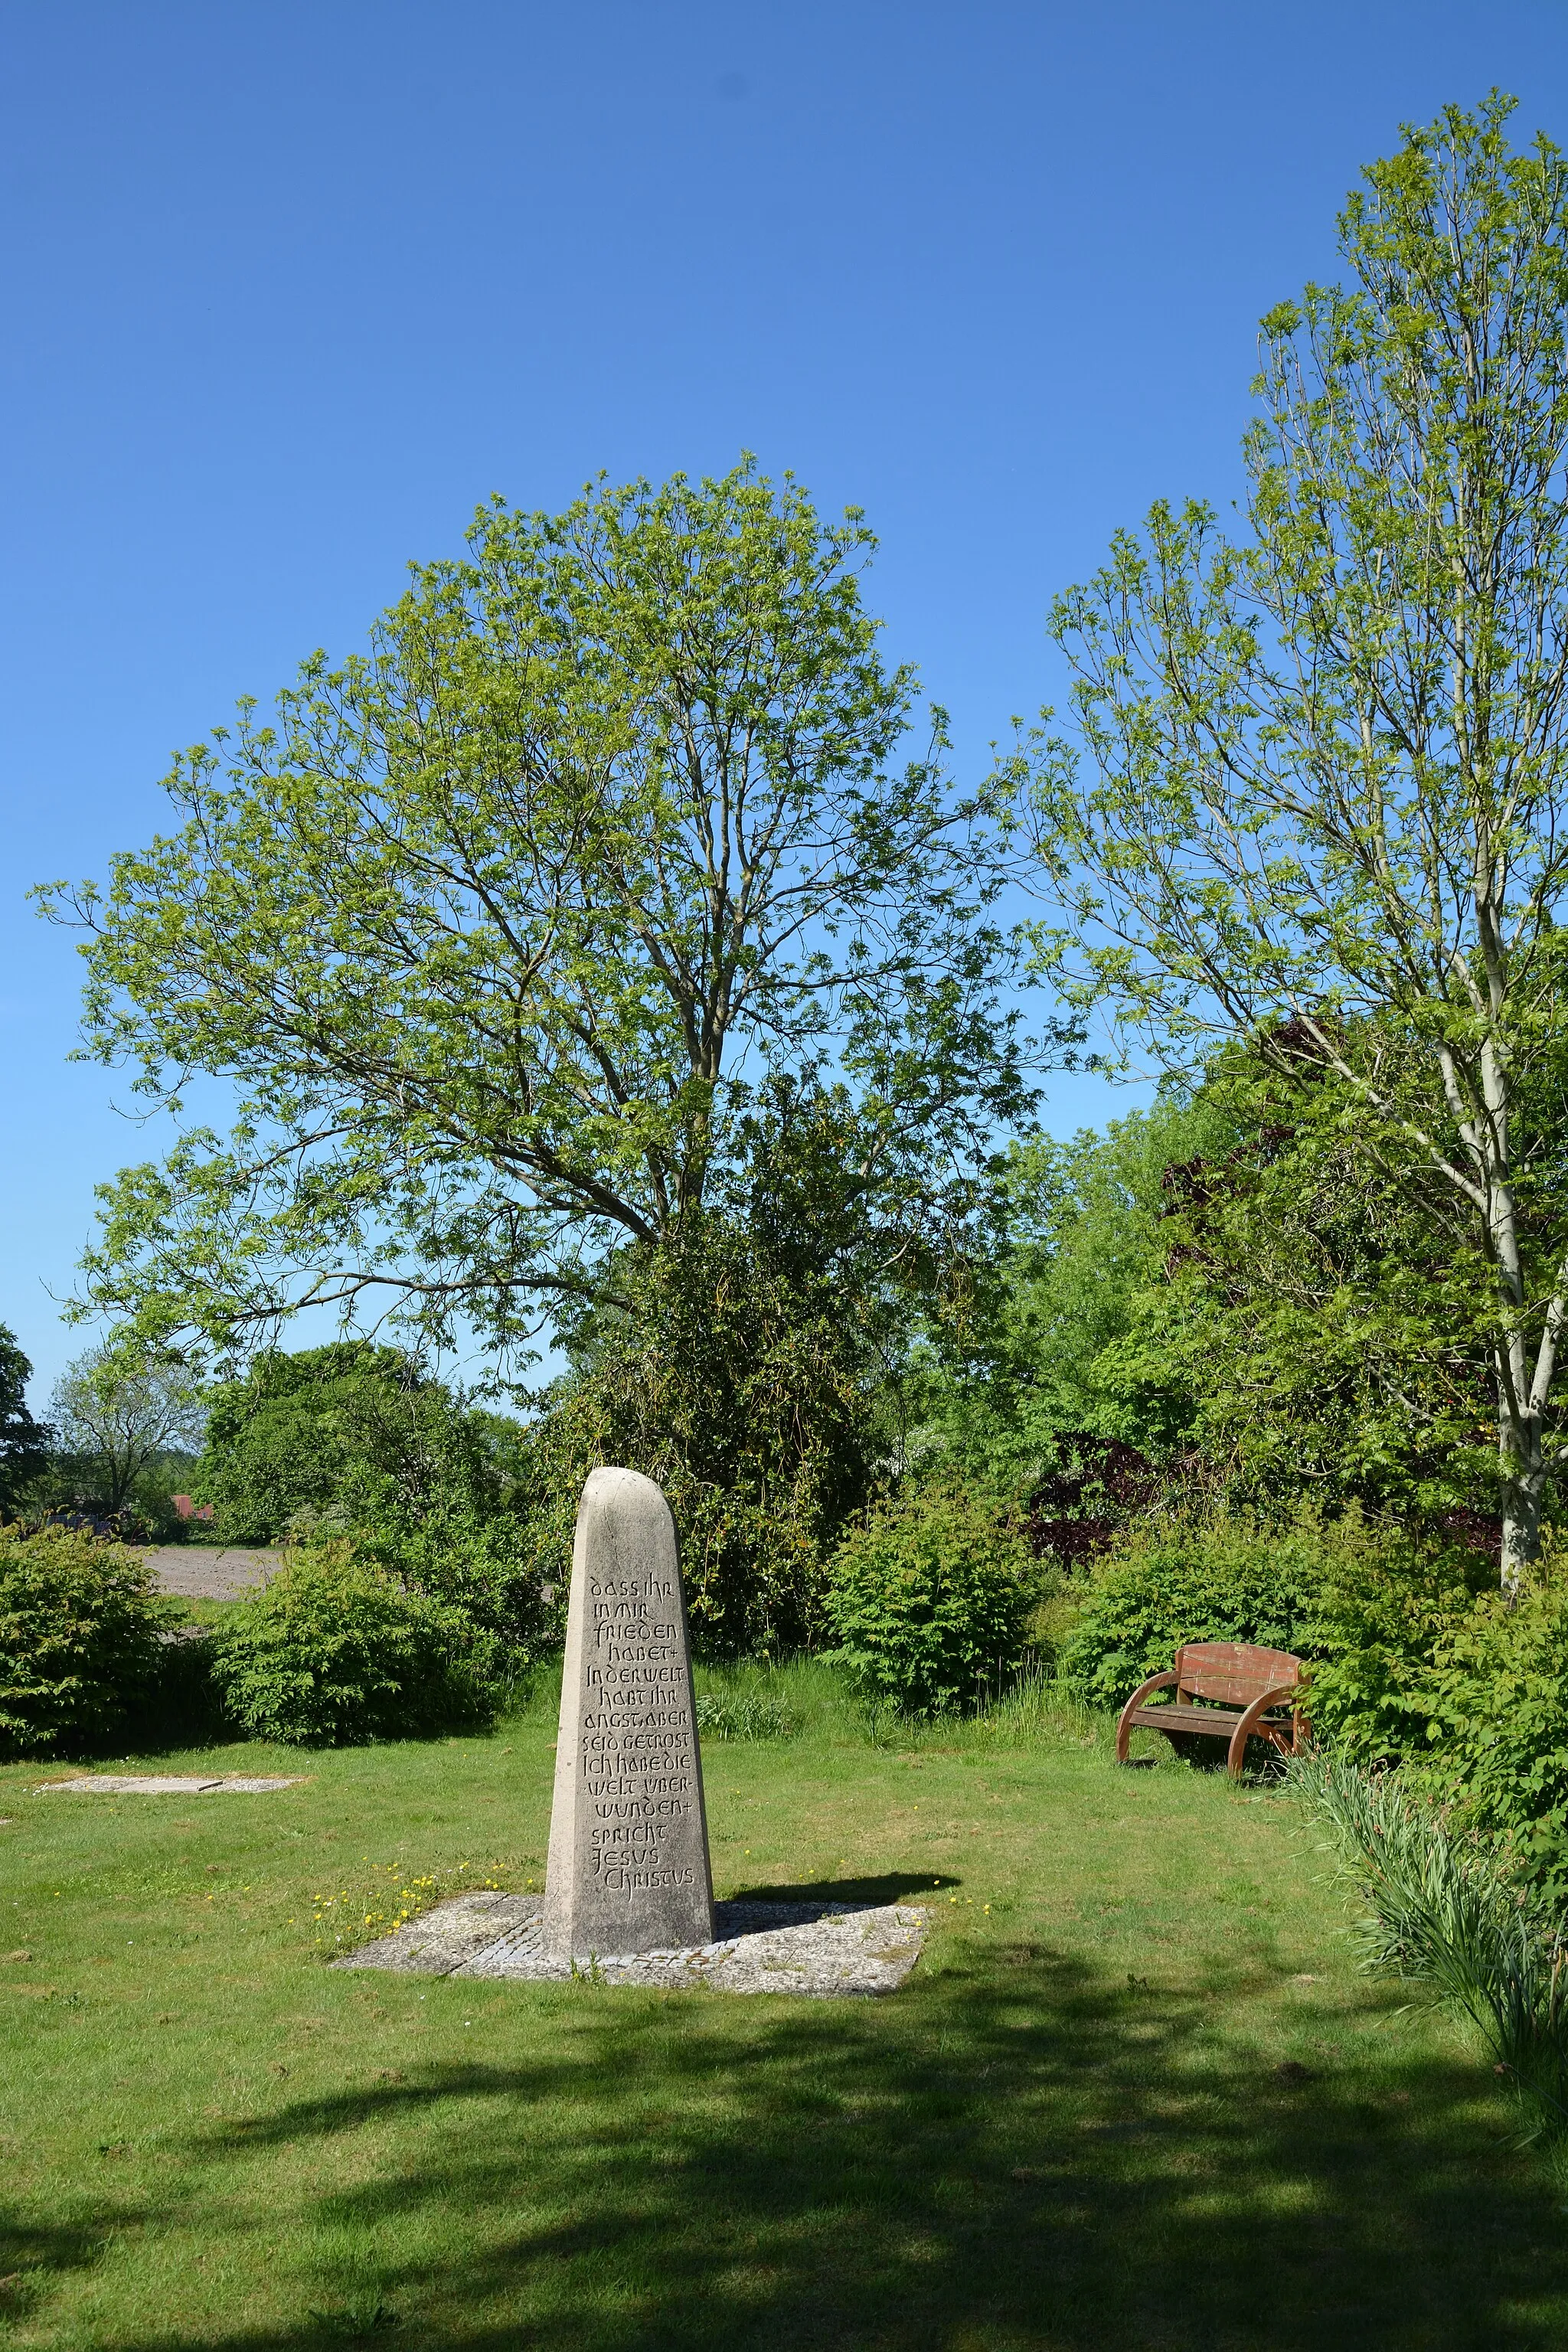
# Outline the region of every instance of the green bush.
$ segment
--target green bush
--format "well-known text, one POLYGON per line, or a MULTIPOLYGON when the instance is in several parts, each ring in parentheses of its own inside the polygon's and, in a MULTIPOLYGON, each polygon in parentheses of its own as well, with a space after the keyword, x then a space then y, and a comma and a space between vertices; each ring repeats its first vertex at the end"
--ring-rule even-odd
POLYGON ((1371 1758, 1396 1757, 1426 1743, 1431 1655, 1444 1628, 1462 1619, 1471 1605, 1471 1585, 1487 1570, 1458 1551, 1422 1546, 1394 1529, 1374 1526, 1352 1509, 1331 1521, 1306 1511, 1283 1527, 1237 1516, 1164 1522, 1130 1531, 1096 1564, 1082 1612, 1061 1647, 1060 1672, 1075 1695, 1090 1705, 1118 1708, 1145 1677, 1170 1666, 1181 1643, 1204 1640, 1233 1641, 1289 1651, 1312 1663, 1311 1719, 1316 1736, 1371 1758))
POLYGON ((570 1577, 563 1577, 547 1603, 537 1535, 529 1523, 509 1513, 486 1517, 468 1501, 442 1502, 417 1524, 400 1524, 393 1513, 354 1540, 358 1556, 385 1570, 405 1591, 458 1612, 472 1630, 475 1654, 487 1682, 509 1693, 525 1685, 543 1654, 561 1646, 570 1577))
POLYGON ((1169 1667, 1180 1643, 1207 1639, 1247 1643, 1300 1653, 1310 1647, 1321 1610, 1322 1528, 1314 1521, 1303 1521, 1282 1532, 1231 1518, 1203 1522, 1168 1522, 1131 1530, 1103 1556, 1092 1572, 1085 1612, 1063 1643, 1059 1671, 1074 1695, 1092 1706, 1118 1707, 1147 1676, 1169 1667))
POLYGON ((864 1696, 911 1715, 932 1716, 962 1706, 1009 1681, 1023 1663, 1026 1622, 1031 1603, 1033 1562, 1024 1539, 1000 1526, 994 1508, 964 1495, 921 1496, 872 1513, 843 1540, 829 1563, 825 1611, 838 1640, 835 1660, 847 1668, 864 1696))
POLYGON ((486 1646, 461 1612, 422 1594, 408 1593, 383 1570, 342 1547, 330 1547, 292 1557, 272 1580, 234 1610, 213 1637, 214 1675, 229 1713, 251 1737, 292 1744, 342 1745, 424 1735, 481 1722, 493 1711, 486 1646))
POLYGON ((1496 1574, 1490 1561, 1449 1547, 1424 1548, 1390 1532, 1373 1530, 1353 1515, 1323 1529, 1318 1619, 1304 1633, 1305 1654, 1314 1661, 1311 1719, 1316 1738, 1367 1762, 1390 1762, 1419 1753, 1426 1744, 1431 1714, 1430 1680, 1434 1654, 1450 1630, 1464 1622, 1474 1606, 1477 1590, 1490 1591, 1496 1574))
POLYGON ((0 1528, 0 1751, 16 1756, 111 1746, 156 1679, 159 1664, 158 1634, 170 1612, 155 1593, 148 1566, 140 1555, 81 1530, 50 1529, 29 1535, 14 1526, 0 1528))
POLYGON ((1417 1768, 1420 1779, 1455 1807, 1460 1818, 1509 1853, 1521 1873, 1561 1906, 1568 1896, 1568 1565, 1548 1550, 1541 1567, 1510 1605, 1500 1593, 1489 1594, 1440 1635, 1433 1664, 1419 1691, 1428 1715, 1428 1747, 1417 1768))

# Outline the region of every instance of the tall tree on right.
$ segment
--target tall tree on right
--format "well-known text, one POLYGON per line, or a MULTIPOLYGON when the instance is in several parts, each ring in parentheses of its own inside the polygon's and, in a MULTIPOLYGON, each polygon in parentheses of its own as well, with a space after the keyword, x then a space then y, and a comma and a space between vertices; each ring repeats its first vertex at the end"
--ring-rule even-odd
POLYGON ((1119 534, 1105 570, 1058 601, 1052 627, 1075 673, 1076 740, 1041 730, 1026 751, 1040 851, 1060 914, 1037 930, 1041 964, 1078 1001, 1110 1003, 1126 1051, 1142 1036, 1171 1064, 1197 1061, 1239 1035, 1282 1070, 1333 1087, 1347 1137, 1417 1203, 1436 1178, 1462 1215, 1485 1270, 1475 1305, 1494 1375, 1503 1582, 1511 1588, 1538 1550, 1543 1498, 1565 1452, 1552 1398, 1568 1298, 1568 1190, 1559 1182, 1568 1067, 1563 907, 1568 868, 1568 159, 1544 137, 1521 152, 1506 135, 1512 102, 1495 93, 1472 114, 1452 107, 1367 171, 1339 220, 1345 283, 1309 289, 1263 320, 1258 415, 1247 437, 1248 530, 1227 537, 1206 505, 1156 505, 1141 531, 1119 534))

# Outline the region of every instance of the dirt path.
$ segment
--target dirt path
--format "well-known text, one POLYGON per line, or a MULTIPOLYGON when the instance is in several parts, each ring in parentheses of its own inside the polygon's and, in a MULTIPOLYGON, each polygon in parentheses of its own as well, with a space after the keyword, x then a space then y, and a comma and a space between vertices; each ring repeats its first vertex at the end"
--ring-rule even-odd
POLYGON ((281 1564, 282 1555, 274 1549, 190 1545, 150 1548, 147 1556, 162 1592, 184 1598, 229 1600, 267 1582, 281 1564))

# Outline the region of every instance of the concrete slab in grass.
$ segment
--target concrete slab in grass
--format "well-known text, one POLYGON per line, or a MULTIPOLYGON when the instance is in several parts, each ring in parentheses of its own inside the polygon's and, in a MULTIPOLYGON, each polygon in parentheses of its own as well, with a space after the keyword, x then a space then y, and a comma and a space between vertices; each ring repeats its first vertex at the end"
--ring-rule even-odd
POLYGON ((33 1793, 81 1793, 122 1795, 190 1795, 226 1793, 268 1793, 296 1785, 304 1776, 273 1777, 235 1776, 203 1778, 161 1775, 86 1775, 38 1785, 33 1793))

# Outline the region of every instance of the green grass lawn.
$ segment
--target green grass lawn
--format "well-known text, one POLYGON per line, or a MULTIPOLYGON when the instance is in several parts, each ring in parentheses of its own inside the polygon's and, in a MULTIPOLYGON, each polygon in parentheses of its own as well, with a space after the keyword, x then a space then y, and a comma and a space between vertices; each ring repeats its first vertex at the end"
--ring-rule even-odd
POLYGON ((870 1747, 824 1701, 795 1741, 710 1746, 705 1766, 718 1891, 920 1895, 934 1907, 928 1954, 903 1993, 867 2003, 439 1981, 328 1970, 334 1939, 459 1885, 542 1882, 554 1727, 545 1703, 487 1738, 322 1755, 231 1747, 157 1765, 305 1772, 304 1784, 274 1797, 121 1800, 31 1795, 39 1769, 0 1774, 0 2030, 5 2038, 3 2314, 16 2346, 260 2351, 360 2340, 456 2352, 643 2352, 643 2347, 942 2347, 942 2351, 1559 2347, 1568 2342, 1568 2221, 1547 2165, 1512 2148, 1513 2115, 1487 2070, 1443 2022, 1355 1974, 1322 1860, 1287 1801, 1173 1764, 1119 1773, 1100 1734, 1067 1720, 1011 1739, 972 1728, 910 1746, 870 1747))

